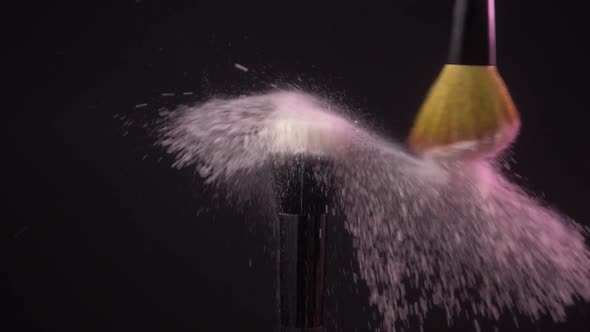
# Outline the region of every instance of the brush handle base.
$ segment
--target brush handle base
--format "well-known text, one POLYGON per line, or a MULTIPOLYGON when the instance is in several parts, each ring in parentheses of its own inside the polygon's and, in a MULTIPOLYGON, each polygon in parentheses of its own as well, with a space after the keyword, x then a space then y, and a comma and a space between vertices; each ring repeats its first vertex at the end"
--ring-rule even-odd
POLYGON ((279 282, 280 320, 283 331, 322 331, 326 265, 326 214, 311 215, 279 214, 279 282))

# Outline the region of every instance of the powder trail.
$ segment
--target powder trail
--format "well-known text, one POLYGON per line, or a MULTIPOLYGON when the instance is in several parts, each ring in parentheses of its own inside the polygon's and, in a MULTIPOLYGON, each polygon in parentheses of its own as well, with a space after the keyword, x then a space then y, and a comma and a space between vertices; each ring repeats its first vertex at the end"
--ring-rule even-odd
POLYGON ((400 145, 388 141, 357 125, 326 100, 296 91, 276 91, 265 94, 226 99, 214 99, 192 107, 184 107, 164 115, 159 130, 159 144, 176 157, 175 167, 194 167, 208 183, 228 188, 239 196, 268 188, 255 184, 265 182, 260 177, 273 175, 260 170, 286 163, 298 155, 330 161, 329 170, 317 171, 316 180, 333 186, 335 206, 345 215, 346 228, 353 235, 361 277, 371 290, 370 302, 380 310, 385 330, 394 330, 397 322, 409 321, 412 316, 422 320, 433 307, 444 308, 450 322, 458 313, 496 319, 503 313, 517 312, 535 319, 546 313, 556 320, 565 319, 565 307, 580 299, 590 301, 590 253, 584 242, 584 229, 566 217, 546 208, 503 177, 492 161, 451 162, 415 156, 400 145))

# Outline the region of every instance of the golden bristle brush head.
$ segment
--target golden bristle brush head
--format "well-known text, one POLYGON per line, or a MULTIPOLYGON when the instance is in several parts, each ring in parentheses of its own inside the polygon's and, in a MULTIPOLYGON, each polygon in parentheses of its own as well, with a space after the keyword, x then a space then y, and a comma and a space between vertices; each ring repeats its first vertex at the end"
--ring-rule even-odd
POLYGON ((409 144, 415 152, 433 158, 467 159, 474 158, 493 158, 506 148, 516 138, 520 125, 520 120, 514 103, 495 65, 494 0, 456 0, 449 60, 430 90, 420 110, 410 133, 409 144))

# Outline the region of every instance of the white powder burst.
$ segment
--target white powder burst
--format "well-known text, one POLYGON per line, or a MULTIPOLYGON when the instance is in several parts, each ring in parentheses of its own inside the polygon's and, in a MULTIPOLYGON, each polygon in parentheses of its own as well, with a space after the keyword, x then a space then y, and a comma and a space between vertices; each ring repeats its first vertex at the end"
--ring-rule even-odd
MULTIPOLYGON (((583 230, 567 218, 542 206, 502 177, 491 163, 476 160, 452 162, 413 156, 401 146, 385 141, 332 110, 336 107, 318 98, 298 92, 280 91, 271 93, 230 99, 214 99, 193 107, 184 107, 166 115, 160 129, 161 138, 159 144, 176 157, 176 167, 195 167, 208 183, 221 184, 238 191, 248 189, 272 175, 261 171, 274 162, 282 162, 302 153, 331 160, 330 177, 334 179, 335 202, 346 218, 346 227, 354 238, 360 275, 371 291, 370 301, 382 313, 384 330, 393 331, 396 323, 409 321, 412 316, 422 320, 433 307, 444 308, 450 321, 459 313, 471 316, 498 319, 501 314, 519 312, 534 319, 546 313, 556 320, 565 319, 564 308, 579 299, 590 300, 590 253, 584 243, 583 230)), ((325 181, 326 174, 317 174, 317 181, 325 181)))

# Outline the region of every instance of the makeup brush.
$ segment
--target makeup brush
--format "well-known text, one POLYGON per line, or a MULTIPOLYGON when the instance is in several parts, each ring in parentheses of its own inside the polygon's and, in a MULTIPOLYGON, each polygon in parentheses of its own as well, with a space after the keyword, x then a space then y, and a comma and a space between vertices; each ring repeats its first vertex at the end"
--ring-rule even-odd
POLYGON ((327 219, 326 210, 328 199, 321 185, 314 180, 312 164, 317 161, 299 155, 288 175, 283 177, 284 190, 281 194, 281 199, 278 230, 279 249, 278 256, 279 285, 278 292, 280 323, 280 330, 286 332, 324 332, 323 317, 326 265, 326 223, 327 219))
POLYGON ((481 158, 493 158, 505 149, 516 138, 520 125, 519 115, 507 88, 496 67, 495 24, 495 0, 456 0, 455 4, 448 62, 444 67, 433 85, 420 109, 409 137, 409 145, 415 152, 429 157, 458 159, 481 158))

